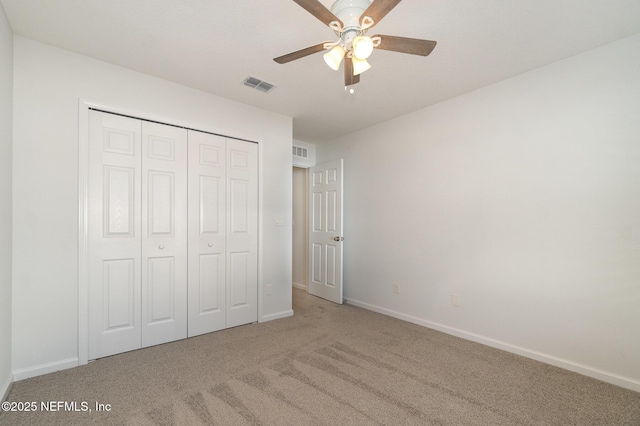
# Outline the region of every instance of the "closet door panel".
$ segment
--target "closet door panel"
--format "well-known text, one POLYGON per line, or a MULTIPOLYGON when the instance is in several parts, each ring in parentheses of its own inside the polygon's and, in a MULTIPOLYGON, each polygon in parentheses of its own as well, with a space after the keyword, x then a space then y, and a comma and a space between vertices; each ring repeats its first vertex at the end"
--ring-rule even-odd
POLYGON ((134 293, 136 289, 135 270, 135 263, 134 259, 116 259, 103 261, 104 308, 105 330, 111 332, 119 330, 134 328, 136 323, 135 319, 136 315, 136 298, 134 293))
POLYGON ((141 185, 141 121, 95 111, 89 111, 89 161, 88 206, 89 320, 89 360, 141 348, 141 185))
POLYGON ((176 194, 175 172, 164 172, 149 170, 148 173, 148 236, 165 236, 172 237, 175 233, 175 211, 174 207, 176 194))
POLYGON ((188 293, 189 318, 188 333, 190 337, 218 330, 225 329, 226 293, 225 279, 226 275, 226 163, 226 138, 195 131, 188 131, 189 143, 189 288, 188 293))
POLYGON ((228 207, 226 212, 227 218, 227 267, 230 272, 227 277, 228 294, 227 299, 227 327, 232 327, 257 321, 257 200, 257 144, 240 141, 227 138, 227 187, 228 207))
POLYGON ((151 346, 187 337, 187 131, 181 128, 149 122, 142 122, 142 263, 142 346, 151 346))
MULTIPOLYGON (((199 316, 224 311, 224 303, 221 304, 220 289, 224 281, 221 276, 221 270, 224 270, 223 255, 219 254, 201 254, 199 260, 199 276, 197 292, 198 300, 197 304, 194 308, 199 316)), ((215 322, 211 320, 211 327, 215 329, 215 322)))
POLYGON ((159 257, 149 258, 147 264, 148 280, 149 284, 148 288, 147 299, 148 312, 147 316, 149 324, 154 324, 175 321, 176 317, 175 295, 174 290, 176 285, 175 278, 175 257, 170 256, 168 257, 159 257))
POLYGON ((251 292, 249 287, 253 282, 248 275, 249 269, 250 253, 246 251, 236 251, 230 253, 230 271, 229 275, 230 289, 229 305, 230 309, 236 309, 249 306, 251 301, 248 298, 251 292))

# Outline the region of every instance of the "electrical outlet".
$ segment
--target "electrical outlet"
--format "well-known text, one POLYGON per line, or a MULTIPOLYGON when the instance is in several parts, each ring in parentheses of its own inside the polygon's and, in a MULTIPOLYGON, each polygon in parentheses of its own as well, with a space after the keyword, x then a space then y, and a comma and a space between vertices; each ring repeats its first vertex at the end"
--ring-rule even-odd
POLYGON ((266 287, 266 295, 272 295, 272 286, 271 284, 267 284, 266 287))
POLYGON ((451 302, 452 306, 457 307, 459 307, 460 306, 459 301, 459 295, 454 293, 452 296, 451 302))
POLYGON ((395 294, 399 294, 400 292, 400 287, 399 283, 393 283, 393 291, 395 294))

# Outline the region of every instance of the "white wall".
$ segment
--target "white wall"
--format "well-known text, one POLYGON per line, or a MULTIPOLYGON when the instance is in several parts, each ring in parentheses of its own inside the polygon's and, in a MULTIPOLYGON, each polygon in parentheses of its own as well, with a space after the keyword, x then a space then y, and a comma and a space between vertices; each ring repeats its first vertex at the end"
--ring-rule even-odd
POLYGON ((640 34, 355 133, 317 147, 318 162, 345 158, 345 296, 350 302, 454 334, 516 352, 640 391, 640 74, 640 34), (453 294, 459 294, 460 307, 452 307, 453 294), (392 282, 400 283, 400 294, 393 295, 392 282))
POLYGON ((259 291, 260 321, 291 315, 291 227, 275 226, 275 216, 283 217, 290 224, 291 213, 292 119, 271 113, 16 36, 14 40, 15 68, 14 131, 14 173, 13 368, 16 380, 76 365, 78 354, 78 122, 79 98, 158 117, 165 117, 170 121, 227 135, 258 141, 260 153, 260 256, 261 287, 259 291), (265 297, 262 290, 266 284, 272 285, 273 294, 265 297))
POLYGON ((308 237, 307 204, 307 169, 297 167, 293 167, 293 211, 292 215, 293 223, 293 235, 292 248, 293 252, 292 265, 292 281, 293 286, 307 290, 308 237))
POLYGON ((3 400, 13 378, 11 366, 11 307, 12 293, 11 289, 12 259, 12 122, 13 96, 13 39, 12 32, 5 15, 4 10, 0 3, 0 400, 3 400))

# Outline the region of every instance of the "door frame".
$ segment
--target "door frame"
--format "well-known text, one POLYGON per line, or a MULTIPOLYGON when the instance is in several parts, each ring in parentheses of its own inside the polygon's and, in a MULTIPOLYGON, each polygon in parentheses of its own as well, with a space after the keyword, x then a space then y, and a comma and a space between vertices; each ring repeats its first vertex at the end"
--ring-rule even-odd
POLYGON ((166 124, 214 134, 257 144, 258 152, 258 215, 257 233, 258 241, 257 314, 258 322, 262 322, 263 316, 264 287, 263 278, 262 240, 261 231, 263 205, 262 186, 262 139, 251 139, 246 135, 220 134, 220 129, 198 123, 196 124, 168 117, 155 115, 129 108, 119 107, 89 100, 79 97, 78 106, 78 365, 84 365, 88 363, 89 341, 89 288, 88 235, 88 191, 89 169, 89 111, 93 109, 143 120, 166 124))

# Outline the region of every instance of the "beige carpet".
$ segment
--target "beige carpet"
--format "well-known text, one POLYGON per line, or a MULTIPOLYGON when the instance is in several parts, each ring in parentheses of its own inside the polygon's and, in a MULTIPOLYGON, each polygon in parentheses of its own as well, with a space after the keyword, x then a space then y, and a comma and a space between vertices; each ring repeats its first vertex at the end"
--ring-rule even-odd
POLYGON ((176 425, 216 424, 221 425, 622 425, 640 425, 640 394, 534 361, 351 306, 338 306, 294 289, 294 317, 262 324, 250 325, 102 359, 85 366, 14 383, 8 399, 15 402, 37 402, 38 413, 0 413, 0 425, 89 424, 176 425), (75 402, 80 410, 84 401, 93 412, 41 412, 41 401, 75 402), (112 406, 109 412, 95 412, 96 402, 112 406))

